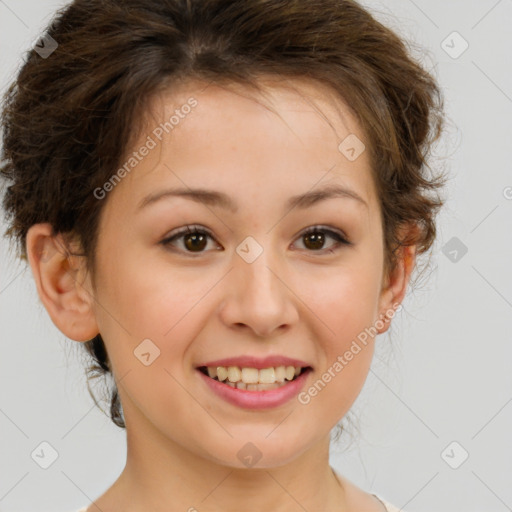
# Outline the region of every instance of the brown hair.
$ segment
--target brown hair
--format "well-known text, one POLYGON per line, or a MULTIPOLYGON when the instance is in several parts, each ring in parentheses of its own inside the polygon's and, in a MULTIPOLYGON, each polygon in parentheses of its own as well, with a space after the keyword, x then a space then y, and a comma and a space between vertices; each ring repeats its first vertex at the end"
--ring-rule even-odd
MULTIPOLYGON (((181 79, 198 79, 210 82, 238 83, 258 89, 257 78, 263 75, 312 79, 330 87, 353 109, 368 139, 372 171, 380 199, 385 246, 385 265, 389 271, 396 263, 396 251, 400 246, 418 244, 418 255, 428 251, 436 237, 435 216, 443 201, 435 191, 444 184, 444 175, 428 176, 427 160, 432 145, 439 137, 443 122, 442 95, 433 77, 411 57, 403 41, 353 0, 76 0, 58 12, 45 33, 59 44, 52 54, 42 56, 32 49, 17 77, 5 94, 2 113, 3 147, 1 174, 10 181, 3 202, 9 224, 7 234, 17 240, 20 257, 26 258, 25 245, 27 231, 34 223, 49 222, 55 232, 77 236, 92 274, 99 217, 105 202, 98 200, 92 192, 106 182, 117 169, 151 97, 181 79), (399 226, 411 223, 419 228, 406 239, 399 238, 399 226)), ((109 374, 108 356, 100 334, 84 345, 95 361, 88 376, 109 374)), ((116 426, 125 427, 120 403, 115 385, 110 395, 110 415, 116 426)))

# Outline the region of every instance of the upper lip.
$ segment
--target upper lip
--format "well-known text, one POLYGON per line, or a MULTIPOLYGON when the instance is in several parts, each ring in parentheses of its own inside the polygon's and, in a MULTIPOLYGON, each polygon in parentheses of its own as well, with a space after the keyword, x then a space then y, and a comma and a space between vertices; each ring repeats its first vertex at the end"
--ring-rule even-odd
POLYGON ((244 355, 244 356, 225 358, 206 362, 202 364, 198 365, 198 367, 216 367, 220 366, 224 367, 235 366, 243 368, 251 368, 262 369, 272 367, 286 366, 303 367, 310 367, 311 365, 301 360, 279 355, 268 356, 263 358, 259 357, 244 355))

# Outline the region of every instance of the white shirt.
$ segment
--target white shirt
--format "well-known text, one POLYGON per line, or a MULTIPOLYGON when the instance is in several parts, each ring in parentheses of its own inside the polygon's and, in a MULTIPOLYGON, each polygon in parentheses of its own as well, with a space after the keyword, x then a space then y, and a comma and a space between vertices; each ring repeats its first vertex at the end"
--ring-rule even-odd
MULTIPOLYGON (((373 494, 379 501, 381 501, 386 508, 387 512, 406 512, 402 509, 399 509, 382 498, 377 495, 373 494)), ((76 512, 85 512, 87 507, 85 507, 81 509, 76 512)))

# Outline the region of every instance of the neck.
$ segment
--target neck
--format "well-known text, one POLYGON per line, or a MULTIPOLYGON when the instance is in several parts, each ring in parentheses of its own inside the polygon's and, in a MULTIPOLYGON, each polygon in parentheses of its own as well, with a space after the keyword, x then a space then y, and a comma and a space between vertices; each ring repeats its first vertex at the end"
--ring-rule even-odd
POLYGON ((194 453, 153 430, 149 432, 144 428, 131 429, 127 421, 127 461, 124 470, 112 488, 96 503, 102 510, 121 509, 127 512, 147 511, 162 512, 172 510, 187 512, 233 512, 242 510, 253 511, 270 510, 274 512, 316 510, 339 512, 347 509, 345 492, 329 464, 329 435, 322 439, 292 461, 279 467, 259 468, 235 468, 223 465, 200 454, 194 453))

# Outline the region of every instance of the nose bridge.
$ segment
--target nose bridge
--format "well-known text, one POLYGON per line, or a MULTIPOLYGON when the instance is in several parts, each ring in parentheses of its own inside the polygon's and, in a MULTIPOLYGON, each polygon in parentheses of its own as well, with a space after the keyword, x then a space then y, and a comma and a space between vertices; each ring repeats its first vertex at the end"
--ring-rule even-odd
POLYGON ((236 249, 237 256, 235 259, 235 272, 240 275, 240 280, 245 286, 247 296, 251 297, 269 295, 266 300, 276 300, 279 292, 274 273, 279 271, 275 252, 276 248, 272 246, 272 240, 270 236, 262 237, 260 234, 258 237, 262 244, 252 236, 246 237, 239 245, 236 249))
POLYGON ((260 242, 250 235, 239 244, 233 257, 233 269, 231 273, 231 281, 222 312, 223 321, 232 325, 245 325, 261 336, 268 335, 280 326, 293 323, 298 316, 292 300, 293 295, 282 281, 285 281, 285 268, 284 261, 277 253, 278 248, 273 245, 272 237, 257 236, 264 242, 260 242))

